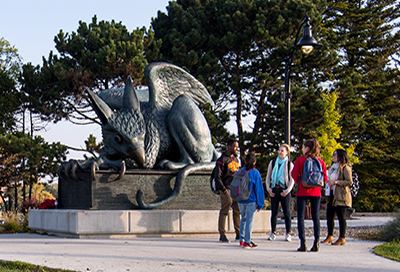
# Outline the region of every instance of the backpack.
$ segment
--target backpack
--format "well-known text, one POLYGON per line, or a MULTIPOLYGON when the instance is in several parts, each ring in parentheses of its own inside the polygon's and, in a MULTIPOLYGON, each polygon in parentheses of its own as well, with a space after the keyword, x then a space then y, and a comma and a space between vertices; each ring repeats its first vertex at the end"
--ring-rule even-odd
POLYGON ((314 158, 307 158, 304 164, 303 171, 302 182, 302 186, 305 188, 309 188, 322 187, 324 184, 324 176, 322 170, 322 166, 318 159, 314 158))
POLYGON ((352 179, 353 183, 351 187, 350 186, 350 190, 352 197, 356 197, 358 194, 359 188, 360 190, 360 185, 358 177, 358 174, 356 172, 352 171, 352 179))
POLYGON ((352 196, 352 197, 356 197, 358 194, 358 190, 359 192, 360 186, 358 176, 358 174, 352 170, 352 186, 350 186, 350 192, 352 196))
POLYGON ((235 176, 230 186, 230 192, 232 200, 237 201, 245 201, 249 199, 251 192, 251 190, 249 190, 250 184, 250 178, 248 174, 249 171, 242 169, 241 168, 235 176))
POLYGON ((216 165, 212 171, 210 178, 210 186, 211 190, 214 194, 219 195, 221 191, 217 190, 215 178, 216 167, 216 165))

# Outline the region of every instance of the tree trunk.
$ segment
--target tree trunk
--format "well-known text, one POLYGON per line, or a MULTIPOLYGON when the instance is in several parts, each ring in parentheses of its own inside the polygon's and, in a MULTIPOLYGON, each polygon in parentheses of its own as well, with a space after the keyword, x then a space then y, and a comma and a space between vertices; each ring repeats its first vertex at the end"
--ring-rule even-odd
POLYGON ((241 92, 240 90, 236 90, 237 102, 236 115, 236 119, 238 134, 238 140, 240 149, 240 153, 241 155, 245 154, 242 152, 245 151, 241 148, 244 148, 243 132, 242 113, 242 99, 241 92))
POLYGON ((7 204, 2 193, 0 194, 4 207, 4 209, 7 213, 9 211, 9 207, 8 209, 7 204))
POLYGON ((27 199, 31 199, 32 197, 32 186, 33 185, 29 184, 29 198, 27 199))
POLYGON ((14 199, 15 197, 14 201, 14 205, 15 213, 17 213, 18 205, 18 191, 17 182, 15 182, 15 194, 14 199))

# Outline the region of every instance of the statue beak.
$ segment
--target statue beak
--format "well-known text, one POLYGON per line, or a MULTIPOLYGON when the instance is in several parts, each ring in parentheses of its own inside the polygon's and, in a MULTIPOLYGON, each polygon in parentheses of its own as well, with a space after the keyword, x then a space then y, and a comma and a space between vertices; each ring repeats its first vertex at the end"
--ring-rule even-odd
POLYGON ((144 147, 139 147, 129 152, 131 158, 137 163, 139 167, 143 167, 143 166, 145 162, 145 152, 144 147))

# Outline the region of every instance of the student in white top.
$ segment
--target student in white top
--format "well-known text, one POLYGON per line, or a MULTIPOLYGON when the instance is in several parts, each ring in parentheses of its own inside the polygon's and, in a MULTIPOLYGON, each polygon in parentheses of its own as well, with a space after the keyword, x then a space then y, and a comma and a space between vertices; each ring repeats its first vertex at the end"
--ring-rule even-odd
POLYGON ((289 160, 290 148, 287 144, 282 144, 278 151, 278 157, 270 162, 268 168, 268 173, 266 179, 266 187, 271 199, 271 233, 268 240, 276 240, 276 228, 279 204, 281 203, 285 220, 286 233, 285 240, 289 242, 291 241, 291 191, 294 185, 294 181, 290 174, 294 164, 289 160))

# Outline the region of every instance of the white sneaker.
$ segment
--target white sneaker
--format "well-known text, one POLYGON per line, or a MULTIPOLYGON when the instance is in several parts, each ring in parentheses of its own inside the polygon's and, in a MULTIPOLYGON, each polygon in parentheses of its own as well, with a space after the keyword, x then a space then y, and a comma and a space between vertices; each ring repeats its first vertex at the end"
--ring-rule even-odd
POLYGON ((288 232, 288 234, 286 234, 285 239, 286 241, 291 242, 292 240, 291 236, 288 232))
POLYGON ((272 232, 268 238, 268 240, 270 240, 271 241, 276 239, 276 235, 273 233, 272 232))

